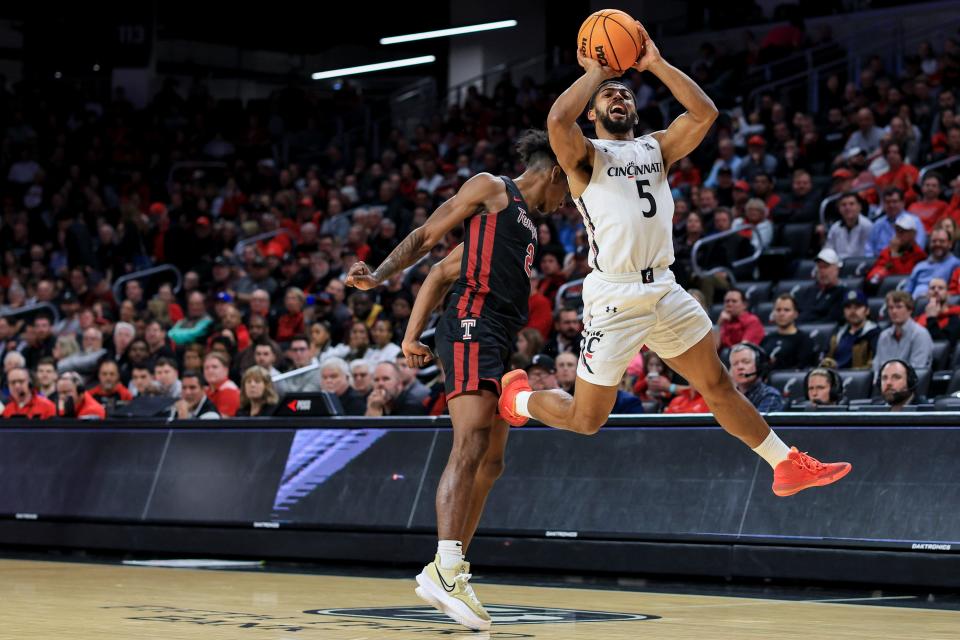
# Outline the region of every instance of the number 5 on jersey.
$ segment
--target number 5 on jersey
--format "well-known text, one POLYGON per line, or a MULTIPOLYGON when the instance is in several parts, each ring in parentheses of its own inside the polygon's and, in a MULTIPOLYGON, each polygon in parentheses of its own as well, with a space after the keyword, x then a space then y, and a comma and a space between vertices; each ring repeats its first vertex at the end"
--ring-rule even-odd
POLYGON ((657 212, 657 205, 655 197, 652 193, 645 191, 645 187, 650 187, 650 180, 636 180, 636 184, 639 195, 642 199, 646 199, 650 205, 649 211, 644 211, 643 214, 647 219, 655 216, 657 212))

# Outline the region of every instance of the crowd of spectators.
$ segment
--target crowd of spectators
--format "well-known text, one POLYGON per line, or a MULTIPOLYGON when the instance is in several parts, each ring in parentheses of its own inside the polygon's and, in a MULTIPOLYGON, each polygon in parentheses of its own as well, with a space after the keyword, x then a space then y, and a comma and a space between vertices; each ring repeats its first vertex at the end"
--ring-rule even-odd
MULTIPOLYGON (((108 102, 69 92, 55 97, 26 85, 0 86, 0 167, 5 183, 0 222, 0 358, 3 364, 2 395, 6 417, 162 415, 174 419, 271 415, 289 394, 326 391, 336 395, 347 415, 443 414, 442 370, 407 368, 399 346, 416 296, 430 266, 458 244, 463 232, 454 230, 418 265, 370 293, 344 287, 345 273, 357 259, 376 265, 414 228, 476 172, 517 175, 522 168, 511 142, 524 127, 541 126, 555 96, 578 72, 565 57, 543 85, 503 77, 489 97, 475 90, 407 135, 395 129, 378 142, 349 146, 324 129, 323 115, 355 109, 361 97, 346 84, 334 101, 294 87, 247 106, 212 99, 201 82, 183 90, 170 80, 145 109, 134 109, 119 89, 108 102), (182 274, 181 287, 162 273, 119 281, 128 273, 169 264, 182 274)), ((705 142, 671 173, 677 277, 716 318, 716 340, 740 389, 766 411, 784 407, 783 389, 765 382, 768 373, 783 370, 810 372, 794 401, 838 370, 871 370, 879 383, 877 400, 895 397, 883 390, 931 368, 935 341, 953 351, 960 336, 960 243, 960 163, 918 176, 920 166, 960 155, 957 103, 960 41, 952 37, 937 51, 928 43, 903 61, 901 74, 872 57, 857 78, 827 77, 817 114, 772 94, 755 104, 726 108, 705 142), (801 264, 803 282, 765 298, 751 295, 751 283, 768 273, 783 286, 801 264), (752 261, 732 269, 731 262, 791 245, 777 272, 752 261), (693 245, 718 233, 721 238, 706 245, 693 265, 693 245), (804 227, 802 243, 790 243, 784 229, 804 227), (820 219, 820 202, 835 195, 826 220, 820 219), (807 328, 813 322, 828 339, 818 342, 807 328), (852 263, 864 270, 840 275, 852 263)), ((528 327, 518 335, 513 366, 527 368, 534 389, 573 388, 582 328, 577 288, 563 289, 589 272, 587 235, 577 209, 569 203, 540 222, 528 327)), ((704 400, 653 353, 642 352, 625 373, 616 411, 705 412, 704 400)), ((690 72, 706 88, 765 59, 763 42, 733 55, 706 45, 690 72)), ((663 128, 674 108, 663 88, 632 72, 642 131, 663 128)), ((778 56, 812 44, 803 31, 779 43, 778 56)))

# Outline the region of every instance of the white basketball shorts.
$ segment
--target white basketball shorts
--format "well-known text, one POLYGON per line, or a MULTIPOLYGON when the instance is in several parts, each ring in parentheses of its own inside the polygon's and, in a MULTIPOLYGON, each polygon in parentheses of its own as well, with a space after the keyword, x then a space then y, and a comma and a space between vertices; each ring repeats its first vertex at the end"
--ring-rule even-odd
POLYGON ((645 344, 662 358, 672 358, 685 353, 713 329, 708 315, 694 298, 677 284, 674 274, 668 269, 653 269, 652 282, 645 283, 640 273, 608 274, 593 271, 585 279, 583 287, 584 317, 584 336, 577 376, 591 383, 604 386, 618 386, 627 366, 645 344))

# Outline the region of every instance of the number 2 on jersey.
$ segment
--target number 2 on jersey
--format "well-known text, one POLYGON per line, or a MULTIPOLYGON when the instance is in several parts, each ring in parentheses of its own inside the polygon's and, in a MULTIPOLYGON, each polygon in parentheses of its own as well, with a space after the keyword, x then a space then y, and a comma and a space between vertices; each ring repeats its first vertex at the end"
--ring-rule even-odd
POLYGON ((532 268, 534 259, 535 249, 534 245, 531 243, 527 245, 526 254, 524 261, 524 267, 528 278, 532 277, 532 268))
POLYGON ((640 197, 647 200, 650 204, 650 210, 643 212, 644 217, 649 218, 654 217, 657 212, 657 205, 656 200, 653 194, 644 190, 645 187, 649 187, 651 181, 647 180, 636 180, 636 184, 640 197))

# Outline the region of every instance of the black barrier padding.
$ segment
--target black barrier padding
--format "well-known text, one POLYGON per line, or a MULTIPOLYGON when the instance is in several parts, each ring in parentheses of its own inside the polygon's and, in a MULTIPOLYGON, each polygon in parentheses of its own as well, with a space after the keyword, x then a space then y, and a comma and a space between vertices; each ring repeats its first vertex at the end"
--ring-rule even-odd
MULTIPOLYGON (((510 433, 505 460, 506 470, 490 495, 480 526, 487 529, 542 532, 546 530, 643 534, 701 532, 706 530, 737 531, 752 482, 756 458, 736 440, 715 429, 679 429, 666 436, 663 430, 617 430, 590 437, 560 431, 535 429, 510 433)), ((424 493, 434 495, 451 445, 451 434, 442 434, 424 486, 424 493)), ((434 501, 421 499, 413 524, 428 527, 435 521, 434 501)))
POLYGON ((848 477, 828 488, 809 490, 785 499, 775 497, 768 488, 758 483, 744 522, 743 534, 767 537, 783 535, 833 539, 888 541, 960 541, 960 467, 957 462, 960 451, 960 429, 826 429, 794 430, 781 427, 778 431, 783 439, 794 442, 823 459, 847 460, 853 464, 853 470, 848 477))
MULTIPOLYGON (((277 520, 335 526, 363 526, 401 529, 406 528, 416 501, 424 468, 430 455, 434 458, 441 454, 444 460, 449 452, 449 442, 442 453, 441 448, 444 432, 433 430, 411 431, 390 431, 352 460, 347 466, 331 476, 286 510, 276 512, 277 520)), ((420 490, 421 501, 428 502, 432 513, 434 500, 434 493, 420 490)), ((435 525, 432 521, 428 526, 432 529, 435 525)))
MULTIPOLYGON (((853 474, 833 486, 810 490, 789 498, 775 498, 771 492, 772 470, 745 446, 718 428, 613 428, 590 438, 548 429, 514 429, 506 450, 506 472, 490 496, 480 532, 543 537, 547 531, 577 534, 578 538, 853 546, 911 549, 911 543, 951 543, 954 552, 960 539, 960 427, 914 428, 906 427, 842 428, 808 416, 817 428, 778 427, 782 439, 827 460, 848 460, 854 464, 853 474)), ((293 431, 223 429, 198 431, 0 430, 0 514, 24 513, 92 519, 148 520, 231 524, 270 520, 309 528, 433 532, 435 525, 434 501, 437 483, 450 451, 451 434, 448 429, 327 429, 293 431)))
POLYGON ((275 497, 295 432, 272 431, 268 432, 236 432, 218 431, 183 431, 173 432, 159 475, 154 494, 146 513, 146 520, 166 520, 212 522, 249 522, 270 520, 275 497))
POLYGON ((139 518, 144 510, 168 433, 162 432, 102 431, 23 431, 0 431, 0 513, 13 514, 22 513, 95 518, 139 518))

